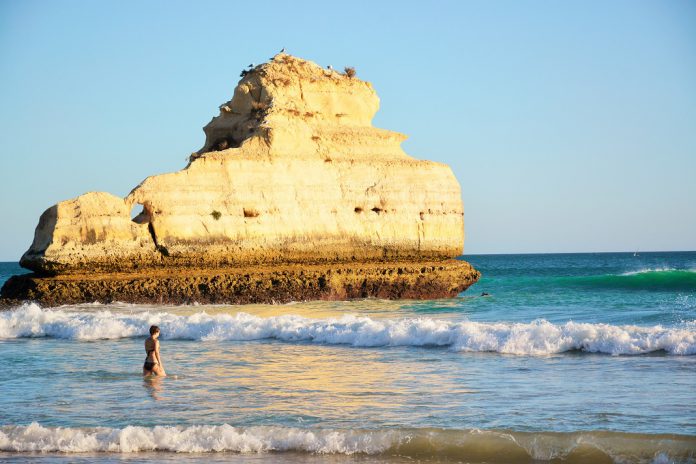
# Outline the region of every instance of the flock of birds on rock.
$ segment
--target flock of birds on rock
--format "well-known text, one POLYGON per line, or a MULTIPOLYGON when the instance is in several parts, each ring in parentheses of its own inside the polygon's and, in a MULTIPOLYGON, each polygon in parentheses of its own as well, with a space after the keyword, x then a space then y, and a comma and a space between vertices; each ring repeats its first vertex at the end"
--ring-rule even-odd
MULTIPOLYGON (((247 68, 241 71, 240 77, 243 77, 256 67, 256 63, 250 63, 247 67, 247 68)), ((272 60, 278 55, 287 53, 286 52, 286 48, 282 48, 278 54, 271 58, 269 59, 272 60)), ((327 65, 327 69, 332 72, 335 71, 332 65, 327 65)))

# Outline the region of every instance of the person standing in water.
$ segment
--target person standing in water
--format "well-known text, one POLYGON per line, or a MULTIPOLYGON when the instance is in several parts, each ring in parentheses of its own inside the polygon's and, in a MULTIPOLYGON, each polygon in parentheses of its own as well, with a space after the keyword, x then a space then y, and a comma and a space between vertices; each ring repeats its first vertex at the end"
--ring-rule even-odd
POLYGON ((150 336, 145 342, 145 348, 147 355, 143 367, 143 376, 151 375, 166 376, 166 373, 163 366, 160 355, 160 344, 158 339, 160 335, 160 330, 158 326, 152 325, 149 330, 150 336))

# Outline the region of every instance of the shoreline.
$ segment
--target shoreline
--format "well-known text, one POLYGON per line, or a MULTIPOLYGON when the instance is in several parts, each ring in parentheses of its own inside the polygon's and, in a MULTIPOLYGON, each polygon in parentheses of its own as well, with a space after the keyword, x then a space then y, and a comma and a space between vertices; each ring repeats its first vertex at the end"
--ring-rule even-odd
POLYGON ((0 308, 26 301, 33 301, 45 306, 98 302, 107 303, 118 301, 126 303, 181 304, 221 304, 283 303, 311 300, 347 300, 371 297, 385 299, 432 299, 454 297, 478 281, 480 274, 466 261, 452 259, 443 261, 311 264, 294 264, 208 269, 187 268, 146 270, 141 272, 68 274, 53 276, 39 276, 35 274, 14 275, 7 280, 1 289, 0 308))

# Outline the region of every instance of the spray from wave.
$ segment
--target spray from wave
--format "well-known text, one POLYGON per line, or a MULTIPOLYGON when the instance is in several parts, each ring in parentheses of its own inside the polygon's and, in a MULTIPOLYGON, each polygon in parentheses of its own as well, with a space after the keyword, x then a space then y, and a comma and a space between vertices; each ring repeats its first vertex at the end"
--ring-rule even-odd
POLYGON ((277 426, 262 426, 238 428, 229 425, 176 427, 172 426, 109 428, 52 428, 33 423, 27 426, 0 426, 0 451, 10 452, 75 453, 134 453, 151 451, 185 453, 230 452, 244 453, 295 452, 351 455, 358 454, 403 456, 418 459, 434 457, 472 462, 517 462, 562 460, 567 463, 580 462, 604 462, 608 459, 617 462, 688 462, 696 453, 696 437, 677 435, 655 435, 609 432, 574 432, 570 433, 493 431, 473 429, 459 430, 425 429, 345 430, 306 429, 277 426))
POLYGON ((313 319, 295 315, 260 317, 245 313, 212 315, 202 312, 187 316, 161 312, 120 313, 107 310, 93 311, 45 310, 34 304, 26 304, 13 310, 0 313, 0 338, 46 337, 81 340, 114 339, 146 336, 148 327, 153 324, 161 326, 164 339, 245 341, 271 339, 286 342, 298 342, 363 347, 406 346, 443 347, 454 351, 493 352, 522 355, 545 355, 570 351, 579 351, 620 355, 634 355, 660 351, 675 355, 696 355, 696 323, 687 323, 680 327, 667 328, 660 326, 645 327, 571 322, 556 325, 544 320, 527 323, 487 323, 466 321, 456 322, 425 317, 397 319, 373 319, 368 317, 346 316, 330 319, 313 319))
POLYGON ((644 274, 657 273, 662 272, 664 273, 677 271, 680 272, 696 272, 692 270, 680 269, 665 267, 656 267, 654 268, 644 268, 632 271, 628 271, 621 274, 620 275, 626 276, 644 274))

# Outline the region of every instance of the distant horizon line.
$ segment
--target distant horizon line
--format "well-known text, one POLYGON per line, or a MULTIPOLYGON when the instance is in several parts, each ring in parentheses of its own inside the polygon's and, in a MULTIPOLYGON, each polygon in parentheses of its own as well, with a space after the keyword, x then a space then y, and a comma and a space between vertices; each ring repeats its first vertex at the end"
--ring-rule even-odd
MULTIPOLYGON (((526 255, 562 255, 585 254, 628 254, 637 253, 638 255, 643 254, 666 253, 695 253, 696 250, 660 250, 646 251, 635 250, 631 251, 596 251, 574 252, 522 252, 510 253, 506 252, 496 253, 478 253, 462 254, 457 257, 476 256, 493 256, 526 255)), ((19 264, 19 261, 11 260, 0 260, 1 264, 10 263, 19 264)))
POLYGON ((696 252, 696 250, 648 250, 644 251, 640 250, 629 250, 625 251, 590 251, 556 252, 516 252, 508 253, 510 252, 490 253, 465 253, 459 256, 484 256, 507 255, 540 255, 581 254, 617 254, 621 253, 630 254, 637 253, 638 255, 642 254, 661 253, 691 253, 696 252))

